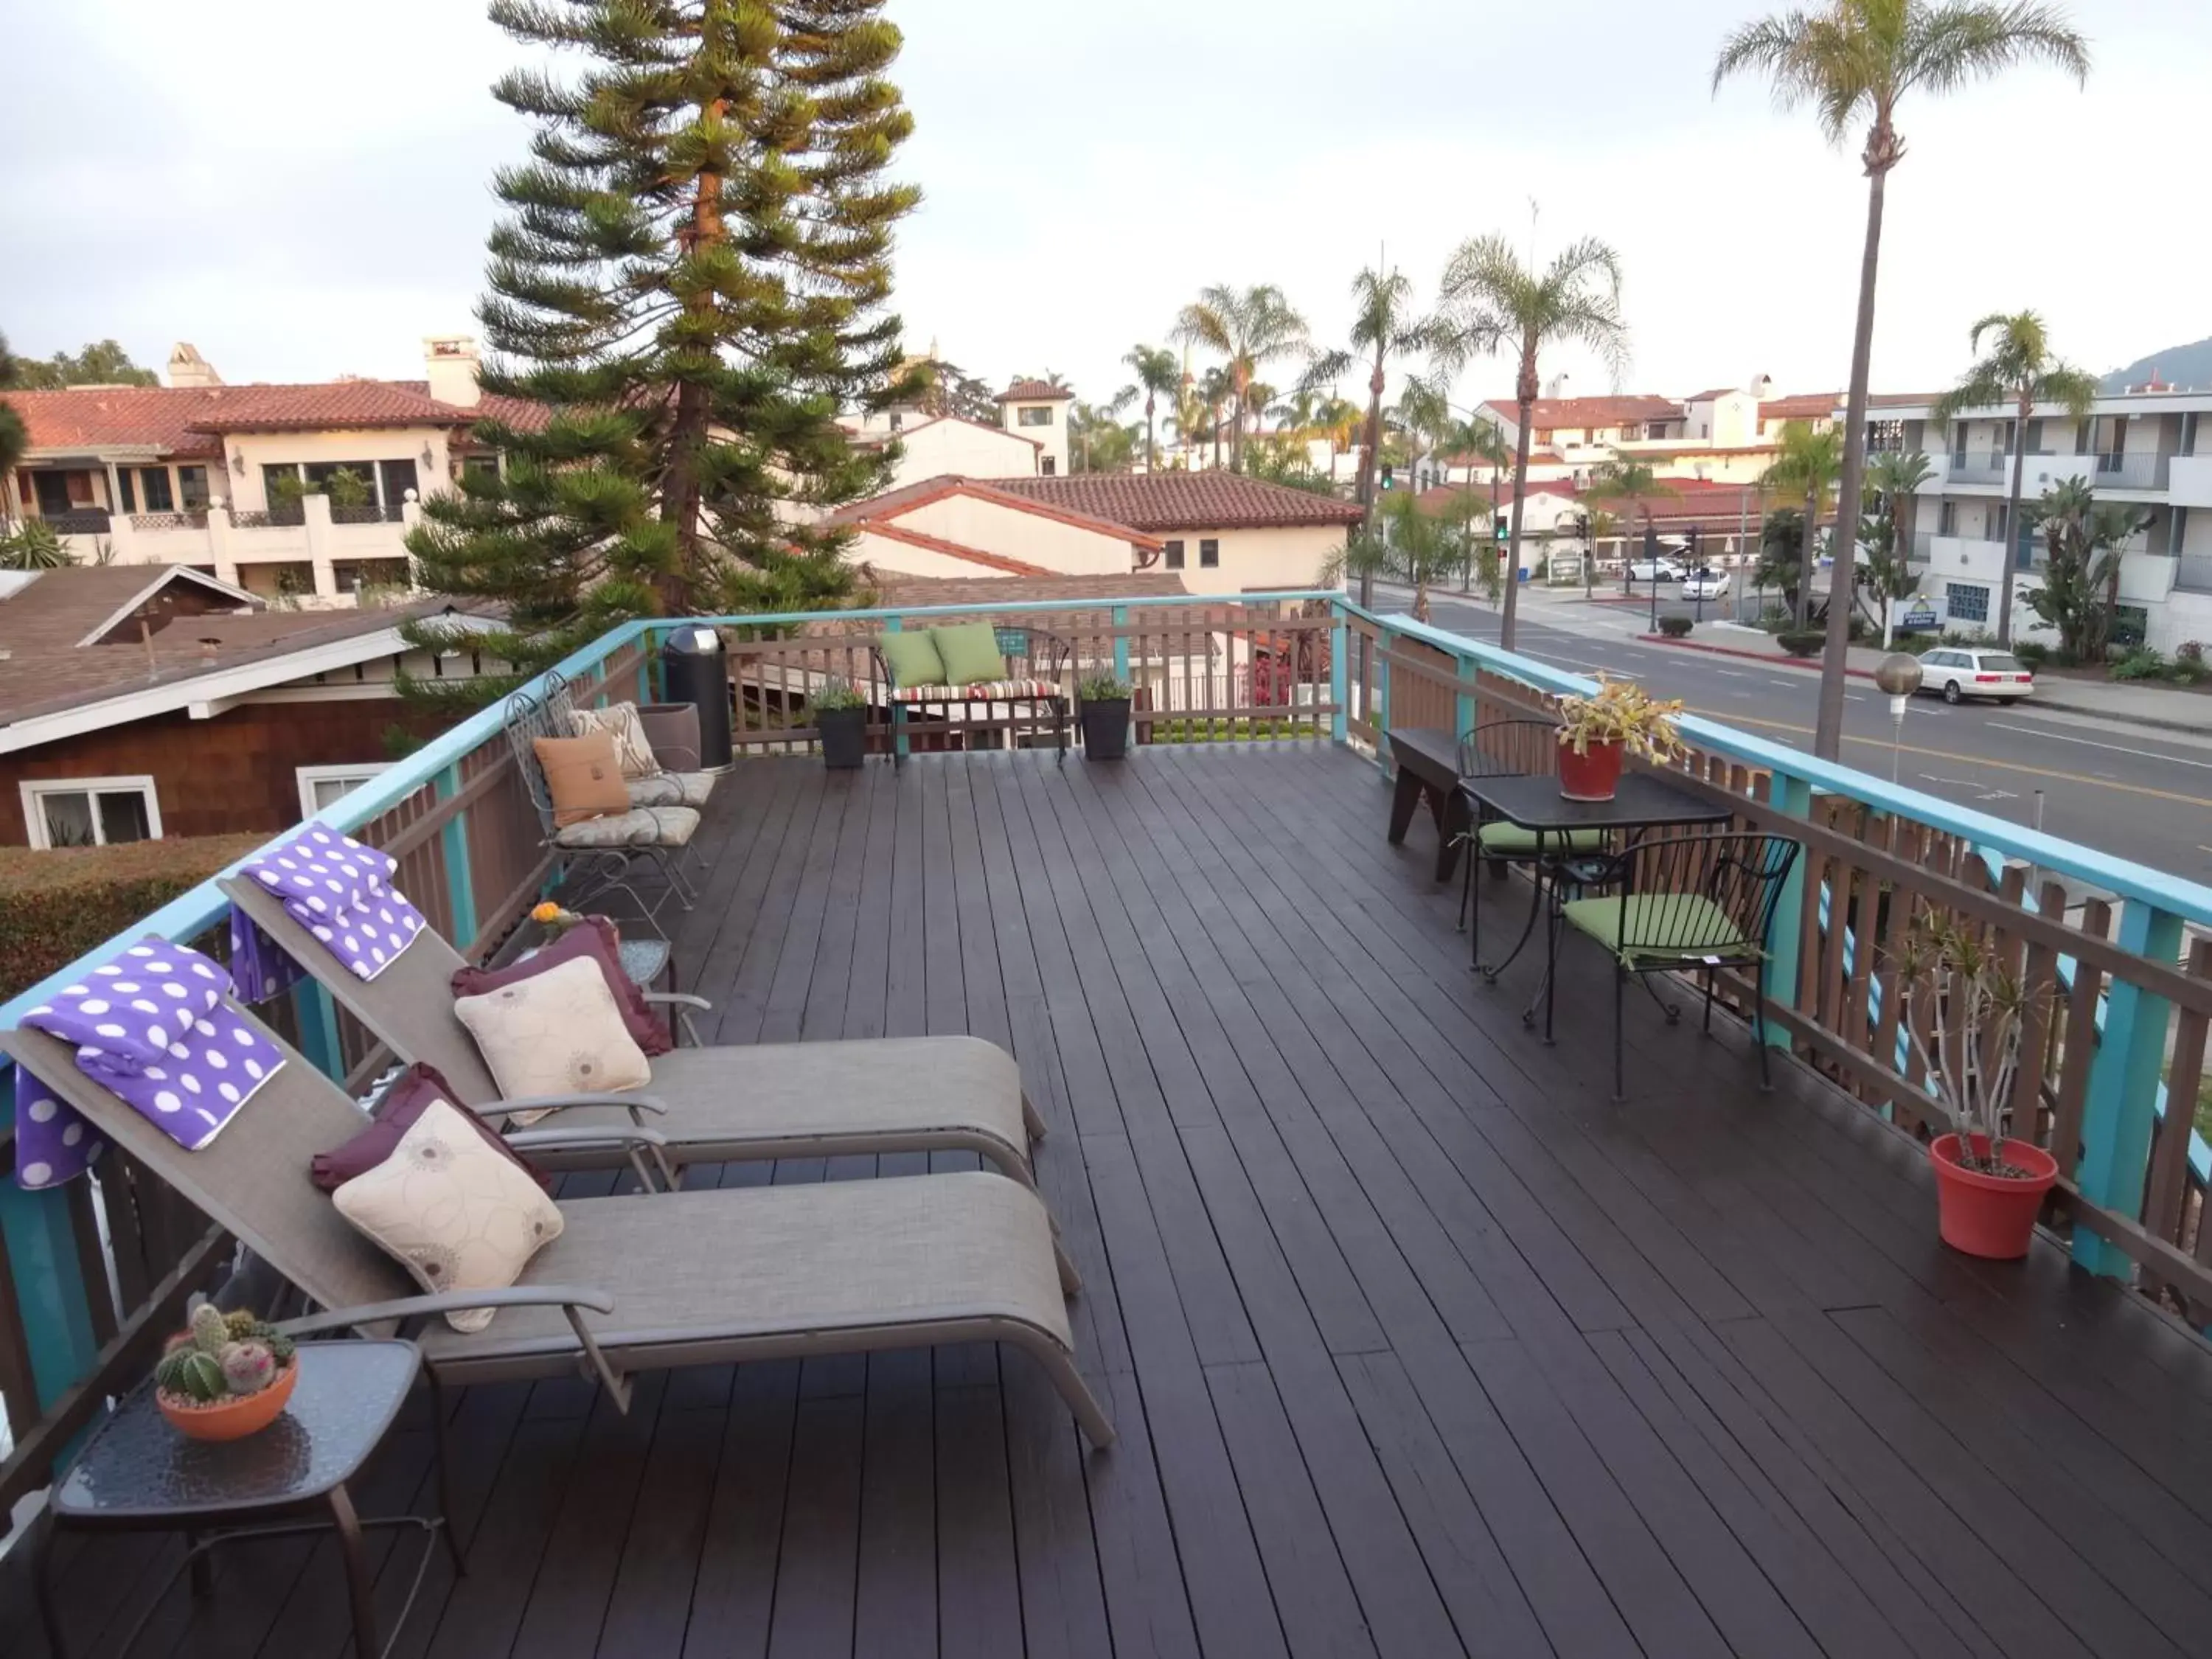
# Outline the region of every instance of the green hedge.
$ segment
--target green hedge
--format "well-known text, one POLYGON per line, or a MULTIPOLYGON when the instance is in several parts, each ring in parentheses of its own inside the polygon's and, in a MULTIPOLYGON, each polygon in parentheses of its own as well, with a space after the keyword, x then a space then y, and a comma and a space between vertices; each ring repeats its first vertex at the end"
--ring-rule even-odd
POLYGON ((1809 629, 1802 632, 1785 631, 1778 634, 1777 638, 1785 653, 1792 656, 1807 657, 1821 654, 1826 644, 1826 632, 1809 629))
POLYGON ((115 936, 128 933, 146 915, 270 838, 264 834, 252 833, 52 850, 0 847, 0 1001, 12 997, 115 936))

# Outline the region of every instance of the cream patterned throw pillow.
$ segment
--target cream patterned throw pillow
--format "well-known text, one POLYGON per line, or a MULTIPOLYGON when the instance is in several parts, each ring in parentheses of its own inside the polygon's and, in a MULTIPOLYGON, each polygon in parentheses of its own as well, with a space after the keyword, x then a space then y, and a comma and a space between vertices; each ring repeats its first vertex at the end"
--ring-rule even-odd
POLYGON ((456 1016, 471 1034, 504 1099, 632 1089, 650 1080, 648 1059, 629 1031, 598 963, 578 957, 482 995, 459 997, 453 1005, 456 1016))
POLYGON ((600 708, 572 710, 575 735, 582 736, 603 732, 613 738, 622 776, 627 781, 650 776, 661 770, 646 735, 635 703, 623 702, 600 708))
MULTIPOLYGON (((503 1288, 514 1285, 536 1252, 561 1235, 563 1224, 560 1211, 518 1163, 487 1145, 450 1102, 431 1101, 384 1162, 337 1188, 332 1201, 349 1222, 392 1257, 428 1292, 503 1288)), ((450 1312, 447 1322, 459 1331, 480 1332, 494 1319, 495 1309, 450 1312)))

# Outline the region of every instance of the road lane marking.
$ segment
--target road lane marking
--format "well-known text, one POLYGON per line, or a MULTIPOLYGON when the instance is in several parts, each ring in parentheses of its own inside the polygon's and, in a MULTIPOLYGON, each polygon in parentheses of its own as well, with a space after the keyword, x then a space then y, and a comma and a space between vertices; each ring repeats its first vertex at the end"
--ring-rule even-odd
POLYGON ((1716 668, 1713 672, 1723 677, 1743 678, 1750 677, 1747 672, 1723 668, 1716 668))
POLYGON ((1996 720, 1984 722, 1990 727, 2020 732, 2047 739, 2069 743, 2211 770, 2212 762, 2192 760, 2164 753, 2064 735, 2039 727, 2021 726, 1996 720))
MULTIPOLYGON (((2212 809, 2212 799, 2123 782, 2111 781, 2092 776, 1993 759, 1986 757, 1902 744, 1894 746, 1898 752, 2012 771, 2028 775, 2081 784, 2104 791, 2116 791, 2212 809)), ((1744 716, 1728 711, 1688 706, 1686 711, 1729 723, 1786 732, 1810 734, 1813 728, 1802 725, 1744 716)), ((1889 751, 1893 746, 1888 739, 1844 732, 1844 741, 1889 751)))

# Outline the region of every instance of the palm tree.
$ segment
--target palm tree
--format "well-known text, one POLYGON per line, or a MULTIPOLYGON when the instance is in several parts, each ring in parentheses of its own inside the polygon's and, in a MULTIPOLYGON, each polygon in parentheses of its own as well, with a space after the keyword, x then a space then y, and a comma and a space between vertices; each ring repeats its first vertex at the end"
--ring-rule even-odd
MULTIPOLYGON (((1632 529, 1640 516, 1647 531, 1650 527, 1650 514, 1644 503, 1650 497, 1673 497, 1680 492, 1659 480, 1650 463, 1632 459, 1614 459, 1597 466, 1583 494, 1585 500, 1617 501, 1625 503, 1632 529)), ((1631 562, 1624 557, 1624 572, 1631 562)))
POLYGON ((1173 353, 1164 348, 1146 346, 1141 343, 1134 345, 1121 360, 1136 376, 1136 384, 1145 396, 1146 471, 1157 471, 1157 452, 1155 412, 1157 398, 1175 398, 1182 384, 1182 368, 1173 353))
MULTIPOLYGON (((0 526, 4 526, 9 520, 7 493, 17 467, 29 447, 28 431, 18 411, 3 401, 0 401, 0 526)), ((0 356, 5 356, 5 337, 0 336, 0 356)))
MULTIPOLYGON (((1800 576, 1794 591, 1794 626, 1802 632, 1806 627, 1813 574, 1817 568, 1818 520, 1836 490, 1843 459, 1844 434, 1833 427, 1817 431, 1808 421, 1786 421, 1779 433, 1777 456, 1758 479, 1761 489, 1803 498, 1805 505, 1801 520, 1800 576)), ((1839 609, 1845 612, 1844 637, 1848 641, 1849 599, 1840 606, 1834 603, 1837 594, 1850 594, 1853 568, 1845 546, 1854 537, 1837 535, 1836 566, 1830 579, 1830 621, 1839 609)))
POLYGON ((1455 424, 1449 404, 1440 386, 1418 375, 1408 375, 1393 413, 1399 429, 1407 436, 1411 460, 1416 464, 1423 456, 1437 453, 1447 441, 1455 424))
POLYGON ((2060 632, 2062 653, 2073 661, 2098 665, 2104 661, 2118 600, 2122 544, 2147 526, 2150 514, 2136 507, 2097 503, 2088 482, 2075 477, 2045 492, 2033 514, 2045 532, 2051 553, 2043 586, 2025 597, 2030 610, 2060 632))
POLYGON ((1593 351, 1617 378, 1626 365, 1627 330, 1620 311, 1620 267, 1617 254, 1603 242, 1587 238, 1563 250, 1540 274, 1522 262, 1509 238, 1493 234, 1466 241, 1449 262, 1441 286, 1440 309, 1450 319, 1449 331, 1437 355, 1451 366, 1473 351, 1507 348, 1517 353, 1517 437, 1509 538, 1509 567, 1501 614, 1500 644, 1510 651, 1514 642, 1521 539, 1530 441, 1530 410, 1539 393, 1538 355, 1541 348, 1576 343, 1593 351))
POLYGON ((1308 326, 1276 286, 1263 283, 1242 289, 1219 283, 1203 288, 1196 301, 1182 308, 1174 331, 1179 339, 1206 347, 1224 356, 1234 416, 1231 436, 1231 465, 1233 470, 1241 465, 1244 423, 1252 409, 1250 387, 1266 363, 1305 351, 1308 326))
POLYGON ((1331 446, 1330 481, 1334 483, 1336 458, 1352 443, 1354 435, 1364 425, 1364 416, 1357 405, 1338 396, 1333 391, 1321 405, 1316 419, 1318 428, 1329 438, 1331 446))
POLYGON ((1424 510, 1413 493, 1394 494, 1379 506, 1373 519, 1355 529, 1342 549, 1320 573, 1321 586, 1335 586, 1347 573, 1358 575, 1365 588, 1379 575, 1413 588, 1412 616, 1423 623, 1430 620, 1430 589, 1460 568, 1469 559, 1470 537, 1456 526, 1449 514, 1424 510))
POLYGON ((1869 461, 1866 476, 1868 502, 1863 506, 1860 536, 1864 552, 1864 584, 1879 608, 1875 621, 1882 627, 1885 646, 1889 641, 1888 617, 1891 601, 1910 598, 1917 585, 1911 553, 1917 490, 1933 474, 1926 454, 1893 449, 1875 453, 1869 461))
MULTIPOLYGON (((1862 116, 1868 125, 1861 160, 1869 184, 1840 478, 1843 499, 1856 505, 1861 489, 1870 352, 1886 178, 1905 152, 1894 123, 1898 103, 1909 90, 1940 95, 2031 61, 2052 64, 2083 82, 2089 65, 2085 42, 2057 7, 2037 3, 1957 0, 1829 0, 1818 12, 1788 11, 1739 27, 1723 42, 1713 71, 1712 89, 1739 72, 1764 71, 1784 108, 1811 103, 1830 142, 1841 144, 1862 116)), ((1831 605, 1814 744, 1816 756, 1837 758, 1841 742, 1849 608, 1831 605)), ((1838 553, 1842 592, 1851 591, 1852 538, 1845 537, 1838 553)))
POLYGON ((1593 592, 1596 547, 1601 539, 1612 533, 1617 526, 1617 522, 1612 514, 1599 507, 1585 504, 1581 509, 1583 528, 1583 573, 1585 580, 1585 599, 1589 599, 1593 592))
POLYGON ((1437 319, 1417 313, 1413 282, 1395 268, 1384 275, 1364 267, 1351 284, 1355 312, 1347 349, 1327 352, 1315 358, 1308 374, 1309 383, 1333 382, 1363 361, 1370 367, 1364 441, 1354 496, 1372 518, 1376 495, 1375 483, 1382 436, 1382 399, 1388 364, 1394 358, 1431 353, 1446 343, 1446 332, 1437 319))
POLYGON ((2009 485, 2004 519, 2006 544, 2001 579, 1997 636, 2000 645, 2009 645, 2015 556, 2021 536, 2020 526, 2027 428, 2036 404, 2058 404, 2076 422, 2087 418, 2098 391, 2097 378, 2063 363, 2051 352, 2045 326, 2038 314, 2031 311, 2014 314, 1992 313, 1975 323, 1970 338, 1971 349, 1980 353, 1985 334, 1992 343, 1957 386, 1937 400, 1931 411, 1934 420, 1946 424, 1967 410, 2011 405, 2014 410, 2009 485))

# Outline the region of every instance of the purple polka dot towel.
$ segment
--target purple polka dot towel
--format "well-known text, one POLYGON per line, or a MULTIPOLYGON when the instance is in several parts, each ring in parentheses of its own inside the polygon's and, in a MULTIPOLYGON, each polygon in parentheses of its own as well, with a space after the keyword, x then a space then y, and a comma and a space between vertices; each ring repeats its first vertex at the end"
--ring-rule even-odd
MULTIPOLYGON (((242 1106, 283 1063, 283 1054, 269 1036, 223 1000, 232 984, 224 968, 197 951, 149 936, 23 1016, 21 1023, 76 1045, 76 1067, 190 1151, 208 1146, 242 1106)), ((18 1120, 64 1141, 76 1116, 58 1102, 51 1118, 21 1111, 18 1120)), ((91 1131, 82 1126, 70 1149, 82 1144, 91 1131)))
POLYGON ((375 979, 419 934, 426 925, 420 913, 392 884, 397 865, 388 854, 312 822, 299 836, 242 866, 240 874, 266 888, 282 902, 286 910, 356 977, 365 981, 375 979))

